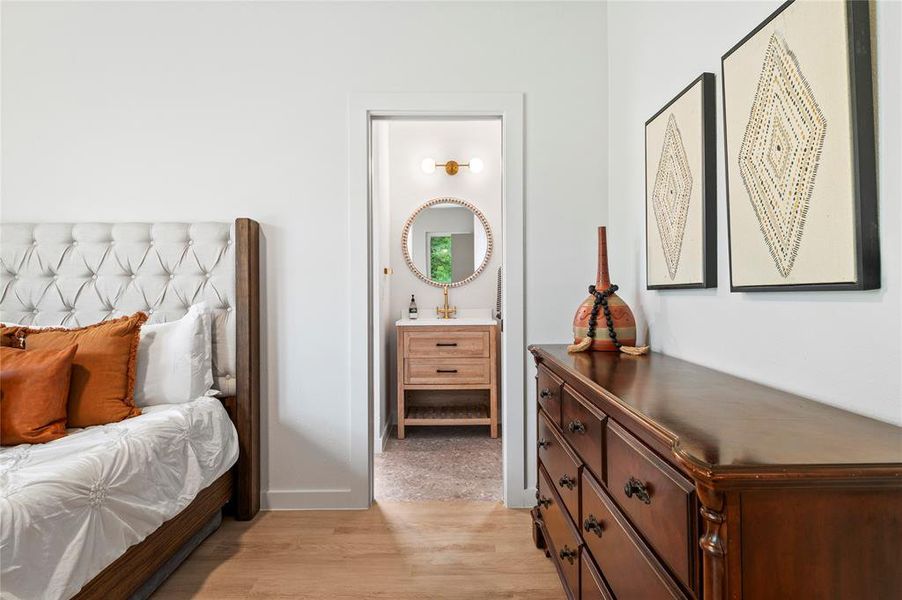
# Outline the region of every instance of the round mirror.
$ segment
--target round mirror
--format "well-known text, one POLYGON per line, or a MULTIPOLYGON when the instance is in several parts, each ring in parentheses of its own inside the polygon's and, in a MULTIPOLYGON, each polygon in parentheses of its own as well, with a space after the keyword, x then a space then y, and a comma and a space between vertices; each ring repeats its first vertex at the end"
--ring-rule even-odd
POLYGON ((407 220, 402 231, 402 250, 407 264, 417 277, 431 285, 456 287, 470 282, 484 270, 490 260, 493 245, 491 229, 484 215, 473 205, 460 199, 443 197, 431 200, 418 208, 407 220))

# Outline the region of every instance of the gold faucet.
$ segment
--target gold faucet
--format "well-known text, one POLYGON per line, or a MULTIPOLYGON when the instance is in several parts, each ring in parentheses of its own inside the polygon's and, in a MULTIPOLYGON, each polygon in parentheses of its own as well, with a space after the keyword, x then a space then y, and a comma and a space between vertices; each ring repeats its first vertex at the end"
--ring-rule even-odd
POLYGON ((450 307, 448 299, 449 295, 449 286, 443 286, 443 290, 444 302, 443 307, 439 308, 437 306, 436 311, 438 318, 443 319, 450 319, 457 311, 456 307, 450 307))

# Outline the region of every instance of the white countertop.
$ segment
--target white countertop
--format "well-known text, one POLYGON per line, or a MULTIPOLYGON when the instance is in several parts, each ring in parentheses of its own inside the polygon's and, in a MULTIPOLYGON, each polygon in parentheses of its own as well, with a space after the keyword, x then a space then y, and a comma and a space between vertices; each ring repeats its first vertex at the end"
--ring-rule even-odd
POLYGON ((497 321, 493 318, 491 309, 459 309, 455 316, 449 319, 440 319, 434 315, 434 308, 430 308, 427 317, 425 309, 421 309, 420 316, 417 320, 411 320, 406 317, 406 311, 404 311, 404 317, 396 321, 396 326, 483 326, 496 325, 497 321))

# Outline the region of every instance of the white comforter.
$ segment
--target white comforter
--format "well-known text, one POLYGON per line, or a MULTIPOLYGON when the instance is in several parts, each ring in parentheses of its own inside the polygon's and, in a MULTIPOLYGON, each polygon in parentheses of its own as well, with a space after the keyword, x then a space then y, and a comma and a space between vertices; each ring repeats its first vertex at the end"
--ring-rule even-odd
POLYGON ((4 599, 67 599, 133 545, 139 542, 186 507, 200 491, 226 472, 238 458, 237 433, 218 399, 204 397, 189 403, 148 407, 141 416, 108 425, 73 431, 62 439, 39 445, 22 445, 0 449, 0 596, 4 599))

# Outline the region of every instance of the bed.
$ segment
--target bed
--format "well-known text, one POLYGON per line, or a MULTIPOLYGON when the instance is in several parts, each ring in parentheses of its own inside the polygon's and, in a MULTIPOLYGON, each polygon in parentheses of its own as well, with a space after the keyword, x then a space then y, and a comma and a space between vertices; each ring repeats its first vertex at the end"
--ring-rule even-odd
POLYGON ((6 447, 0 450, 0 587, 2 598, 146 598, 202 540, 217 528, 224 508, 240 520, 253 519, 259 508, 259 225, 248 218, 230 223, 0 224, 0 321, 34 325, 81 326, 141 310, 150 314, 149 323, 180 319, 192 303, 203 300, 213 308, 213 371, 218 397, 202 397, 190 403, 147 407, 140 416, 116 423, 72 431, 64 438, 44 444, 6 447))

